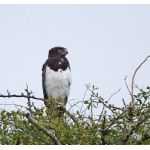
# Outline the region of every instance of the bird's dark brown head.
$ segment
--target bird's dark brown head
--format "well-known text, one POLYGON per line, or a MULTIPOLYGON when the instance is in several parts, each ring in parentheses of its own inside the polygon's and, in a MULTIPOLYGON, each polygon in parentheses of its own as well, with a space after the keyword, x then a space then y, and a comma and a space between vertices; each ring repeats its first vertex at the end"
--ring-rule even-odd
POLYGON ((59 56, 66 56, 68 53, 67 49, 63 47, 54 47, 50 49, 49 52, 48 57, 59 56))

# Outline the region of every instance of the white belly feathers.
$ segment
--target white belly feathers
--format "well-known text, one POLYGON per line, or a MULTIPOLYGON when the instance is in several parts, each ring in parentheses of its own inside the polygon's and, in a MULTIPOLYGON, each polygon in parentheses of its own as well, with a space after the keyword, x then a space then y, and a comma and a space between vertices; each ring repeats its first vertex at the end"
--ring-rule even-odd
POLYGON ((70 90, 69 82, 71 85, 72 80, 71 78, 71 74, 69 68, 68 68, 64 71, 60 69, 56 72, 52 70, 47 66, 46 69, 45 82, 46 90, 48 97, 51 97, 55 99, 55 98, 59 98, 64 99, 69 96, 70 90))

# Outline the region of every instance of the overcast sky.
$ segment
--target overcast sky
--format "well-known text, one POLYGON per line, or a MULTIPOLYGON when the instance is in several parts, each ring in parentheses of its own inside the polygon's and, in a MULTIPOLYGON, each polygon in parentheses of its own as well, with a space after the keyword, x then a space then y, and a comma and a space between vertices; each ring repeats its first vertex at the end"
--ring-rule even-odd
MULTIPOLYGON (((0 5, 0 68, 1 72, 0 77, 0 93, 5 94, 7 89, 13 94, 19 94, 24 91, 27 82, 36 97, 43 97, 42 89, 41 70, 43 64, 47 58, 49 49, 55 46, 62 46, 67 48, 69 53, 67 56, 70 62, 73 81, 71 88, 71 93, 68 99, 73 99, 82 100, 86 89, 85 84, 91 83, 89 84, 99 87, 98 93, 107 100, 110 96, 120 88, 122 90, 110 100, 118 106, 122 105, 122 97, 129 103, 130 99, 124 81, 125 76, 128 76, 127 81, 130 88, 131 78, 136 68, 150 53, 150 5, 0 5)), ((135 82, 141 89, 149 85, 150 85, 150 60, 148 60, 142 67, 136 75, 135 82)), ((24 105, 26 103, 25 99, 14 99, 14 102, 24 105)), ((10 103, 10 99, 1 99, 1 103, 10 103)), ((40 105, 44 104, 41 102, 36 102, 36 104, 40 105)))

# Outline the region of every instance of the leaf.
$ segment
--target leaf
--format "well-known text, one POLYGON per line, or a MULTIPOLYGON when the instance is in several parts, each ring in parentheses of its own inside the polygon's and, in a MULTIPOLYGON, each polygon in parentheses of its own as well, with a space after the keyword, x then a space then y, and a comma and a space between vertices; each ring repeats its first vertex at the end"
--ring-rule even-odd
POLYGON ((89 102, 88 101, 84 101, 84 104, 89 104, 89 102))
POLYGON ((141 99, 136 99, 140 104, 141 106, 142 102, 141 99))
POLYGON ((91 104, 90 103, 87 107, 89 111, 91 105, 91 104))
POLYGON ((150 87, 148 85, 146 89, 150 89, 150 87))

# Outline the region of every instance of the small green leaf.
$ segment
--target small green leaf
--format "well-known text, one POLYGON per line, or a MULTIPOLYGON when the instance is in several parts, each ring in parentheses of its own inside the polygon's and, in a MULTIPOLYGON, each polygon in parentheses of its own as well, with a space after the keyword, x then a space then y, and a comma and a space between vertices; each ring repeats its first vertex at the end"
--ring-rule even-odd
POLYGON ((84 104, 89 104, 89 102, 88 101, 84 101, 84 104))

